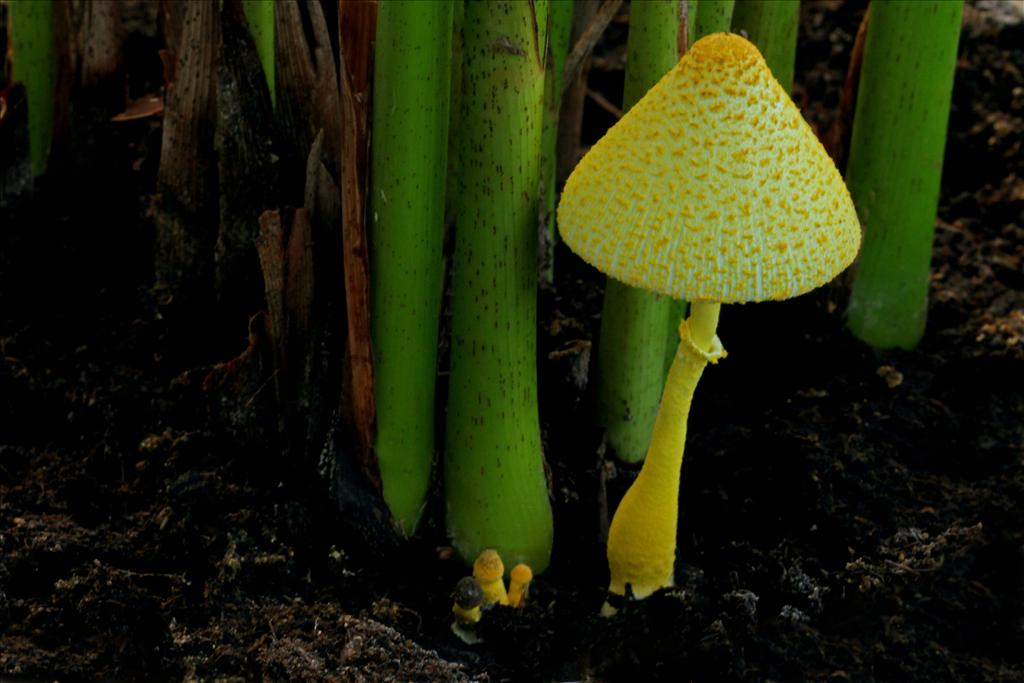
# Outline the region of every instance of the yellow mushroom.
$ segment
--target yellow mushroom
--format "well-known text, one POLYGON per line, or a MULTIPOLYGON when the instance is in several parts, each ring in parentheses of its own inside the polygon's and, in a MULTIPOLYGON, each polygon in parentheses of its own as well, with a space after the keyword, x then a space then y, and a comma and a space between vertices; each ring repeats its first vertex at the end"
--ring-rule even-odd
POLYGON ((453 599, 452 612, 455 618, 451 626, 452 632, 466 644, 475 644, 481 642, 475 631, 475 627, 481 618, 481 607, 483 600, 483 592, 475 577, 464 577, 457 583, 452 595, 453 599))
POLYGON ((473 574, 483 591, 483 604, 485 608, 494 604, 508 605, 508 599, 505 586, 503 582, 504 566, 499 554, 494 549, 484 549, 475 561, 473 567, 473 574))
POLYGON ((483 601, 483 592, 475 577, 464 577, 458 582, 452 595, 453 599, 452 611, 457 622, 462 625, 475 625, 481 619, 481 605, 483 601))
POLYGON ((627 284, 691 301, 691 315, 679 325, 680 343, 669 373, 643 468, 616 511, 609 532, 610 595, 642 598, 673 583, 677 527, 679 479, 691 397, 705 366, 726 356, 715 333, 721 304, 791 298, 828 282, 852 262, 860 245, 860 227, 850 196, 837 169, 782 86, 774 79, 756 47, 738 35, 719 33, 702 38, 583 158, 566 183, 558 211, 558 226, 567 246, 599 270, 627 284))
POLYGON ((512 607, 520 607, 524 605, 533 576, 531 568, 525 564, 521 563, 514 566, 510 573, 510 579, 508 591, 508 604, 512 607))

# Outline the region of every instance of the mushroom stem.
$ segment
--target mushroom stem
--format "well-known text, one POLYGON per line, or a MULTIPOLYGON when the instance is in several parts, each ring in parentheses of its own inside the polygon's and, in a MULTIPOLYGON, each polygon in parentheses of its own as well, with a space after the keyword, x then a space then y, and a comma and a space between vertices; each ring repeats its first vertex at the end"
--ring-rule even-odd
POLYGON ((626 596, 628 584, 634 597, 643 598, 661 588, 672 586, 676 541, 679 481, 687 428, 687 420, 693 393, 707 363, 714 363, 725 354, 715 333, 720 308, 720 304, 695 302, 691 306, 691 316, 679 325, 680 343, 668 376, 645 461, 640 473, 620 503, 610 527, 607 551, 611 576, 609 592, 626 596))
MULTIPOLYGON (((700 351, 710 351, 713 344, 720 313, 721 304, 714 302, 692 302, 688 322, 692 341, 700 351)), ((677 358, 679 353, 677 349, 677 358)))

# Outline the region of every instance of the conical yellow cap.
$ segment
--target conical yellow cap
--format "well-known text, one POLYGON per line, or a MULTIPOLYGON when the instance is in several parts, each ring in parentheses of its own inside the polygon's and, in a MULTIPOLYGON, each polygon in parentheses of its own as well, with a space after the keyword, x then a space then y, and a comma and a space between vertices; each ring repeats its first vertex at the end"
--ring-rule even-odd
POLYGON ((850 196, 836 167, 781 85, 774 79, 756 47, 738 35, 719 33, 703 38, 589 151, 568 179, 558 208, 558 225, 564 240, 577 254, 603 272, 630 285, 689 300, 729 303, 791 298, 826 283, 853 262, 860 244, 860 227, 850 196))

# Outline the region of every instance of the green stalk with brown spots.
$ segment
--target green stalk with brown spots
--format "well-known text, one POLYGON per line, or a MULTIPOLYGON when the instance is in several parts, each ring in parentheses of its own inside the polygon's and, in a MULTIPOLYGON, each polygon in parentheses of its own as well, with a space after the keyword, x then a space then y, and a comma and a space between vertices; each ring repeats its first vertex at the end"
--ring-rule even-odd
POLYGON ((688 0, 688 16, 689 44, 691 45, 701 38, 713 33, 729 31, 734 10, 735 0, 688 0))
POLYGON ((536 362, 537 215, 544 88, 545 2, 504 1, 466 3, 464 22, 464 57, 458 135, 457 213, 453 262, 451 353, 445 458, 447 525, 455 549, 469 563, 486 547, 498 550, 508 567, 523 561, 539 572, 547 566, 551 550, 553 524, 545 477, 538 416, 536 362))
POLYGON ((557 240, 556 219, 556 205, 557 143, 560 107, 562 100, 562 85, 563 72, 569 47, 574 5, 573 0, 557 0, 550 3, 549 40, 549 50, 546 68, 544 118, 542 140, 542 166, 543 202, 542 206, 543 236, 541 259, 541 274, 547 284, 554 281, 554 248, 557 240))
POLYGON ((731 25, 734 33, 746 33, 749 40, 757 46, 773 75, 788 92, 792 89, 799 18, 800 4, 799 0, 736 0, 733 12, 731 25))
POLYGON ((923 336, 927 314, 930 261, 963 4, 961 0, 892 1, 872 3, 855 113, 846 179, 864 229, 864 240, 847 311, 849 327, 854 334, 875 348, 913 348, 923 336))

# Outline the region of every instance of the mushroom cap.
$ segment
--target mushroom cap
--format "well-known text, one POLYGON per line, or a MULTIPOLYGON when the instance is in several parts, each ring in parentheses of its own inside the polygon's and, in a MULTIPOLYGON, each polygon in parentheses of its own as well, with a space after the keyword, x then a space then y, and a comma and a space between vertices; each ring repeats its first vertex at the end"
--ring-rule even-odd
POLYGON ((693 301, 732 303, 791 298, 828 282, 852 262, 860 245, 860 226, 850 195, 835 165, 753 44, 736 34, 717 33, 698 40, 686 54, 583 158, 565 184, 558 211, 559 231, 570 248, 593 266, 626 284, 693 301))
POLYGON ((480 606, 483 600, 483 592, 479 584, 475 578, 471 577, 464 577, 457 582, 453 595, 454 601, 461 608, 466 610, 480 606))
POLYGON ((510 581, 521 584, 527 584, 532 581, 533 575, 531 568, 527 565, 523 563, 519 563, 510 571, 510 581))
POLYGON ((480 554, 475 561, 473 567, 473 575, 479 581, 487 583, 500 580, 504 573, 504 565, 497 551, 492 549, 485 549, 480 554))

